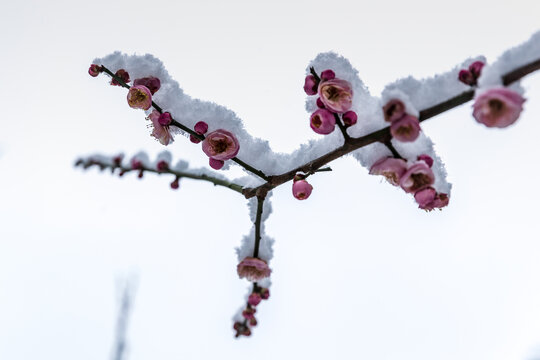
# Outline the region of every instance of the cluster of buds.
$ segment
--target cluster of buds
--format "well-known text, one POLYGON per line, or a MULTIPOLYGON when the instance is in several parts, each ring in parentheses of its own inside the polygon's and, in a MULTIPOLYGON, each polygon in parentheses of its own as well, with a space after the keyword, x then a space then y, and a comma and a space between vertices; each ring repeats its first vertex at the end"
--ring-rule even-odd
POLYGON ((479 77, 480 77, 482 69, 485 64, 480 61, 475 61, 470 65, 468 69, 462 69, 459 73, 458 77, 460 81, 467 85, 472 86, 476 86, 479 77))
POLYGON ((251 336, 251 327, 257 326, 257 321, 255 317, 256 307, 260 304, 262 300, 266 300, 270 297, 269 289, 267 288, 260 287, 255 283, 251 294, 249 295, 246 307, 242 312, 242 315, 244 319, 241 323, 240 321, 235 322, 233 327, 236 332, 235 337, 244 336, 251 336))
POLYGON ((307 175, 300 174, 296 174, 293 180, 292 191, 294 197, 299 200, 304 200, 308 198, 311 194, 313 188, 311 184, 310 184, 305 180, 306 176, 307 175))
POLYGON ((448 195, 443 193, 438 193, 432 186, 435 181, 435 177, 431 168, 433 164, 433 159, 429 156, 424 154, 417 157, 417 161, 409 163, 402 159, 388 157, 379 160, 370 168, 370 174, 377 175, 383 175, 389 183, 395 186, 400 186, 405 192, 413 194, 416 201, 421 209, 429 211, 447 206, 449 201, 448 195))
POLYGON ((405 104, 400 99, 391 99, 383 108, 384 118, 386 122, 391 122, 390 131, 393 138, 402 142, 411 142, 417 139, 421 130, 418 118, 407 113, 405 104))
POLYGON ((357 121, 357 114, 351 110, 353 93, 352 87, 350 83, 344 80, 335 78, 335 72, 329 69, 322 72, 320 78, 314 73, 305 77, 304 90, 307 95, 318 95, 317 102, 318 109, 310 116, 310 126, 316 133, 325 135, 333 132, 337 121, 342 121, 345 127, 353 126, 357 121))

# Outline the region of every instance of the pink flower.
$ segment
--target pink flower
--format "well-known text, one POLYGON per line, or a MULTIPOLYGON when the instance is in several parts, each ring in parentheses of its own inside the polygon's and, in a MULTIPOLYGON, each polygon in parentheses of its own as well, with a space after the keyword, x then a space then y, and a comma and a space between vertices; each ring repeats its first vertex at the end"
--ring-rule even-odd
POLYGON ((259 293, 253 293, 249 295, 248 299, 248 303, 252 306, 256 306, 260 303, 262 299, 259 293))
POLYGON ((479 61, 475 61, 469 66, 469 70, 472 75, 475 79, 475 84, 476 82, 476 80, 480 77, 482 69, 483 68, 485 64, 483 62, 479 61))
POLYGON ((336 122, 335 117, 333 113, 325 109, 318 109, 311 115, 310 120, 310 126, 316 133, 321 134, 328 134, 334 131, 336 122))
POLYGON ((215 159, 213 158, 209 158, 209 163, 210 167, 211 167, 216 170, 220 170, 224 165, 224 161, 215 159))
POLYGON ((399 186, 401 177, 406 173, 407 169, 407 163, 403 159, 389 158, 384 158, 377 161, 370 169, 370 174, 375 175, 383 175, 387 180, 391 184, 395 186, 399 186))
POLYGON ((350 83, 344 80, 338 79, 327 80, 319 83, 318 89, 318 93, 323 103, 328 110, 337 113, 343 113, 349 110, 352 106, 353 89, 350 83))
POLYGON ((441 208, 447 206, 449 202, 449 198, 447 194, 442 193, 440 194, 436 192, 436 190, 431 187, 429 187, 415 193, 414 197, 417 203, 419 204, 419 208, 429 211, 433 210, 435 208, 441 208))
POLYGON ((525 99, 519 94, 504 87, 491 89, 478 96, 473 106, 473 115, 476 120, 488 127, 493 127, 504 128, 514 123, 518 118, 523 108, 522 106, 525 101, 525 99))
POLYGON ((165 160, 161 160, 157 163, 156 168, 156 169, 158 172, 162 172, 165 171, 169 169, 169 165, 165 160))
POLYGON ((463 83, 470 86, 476 85, 476 80, 472 73, 468 70, 463 69, 462 71, 461 69, 458 75, 458 79, 463 83))
POLYGON ((160 88, 161 84, 159 79, 155 77, 150 76, 150 77, 141 78, 137 79, 134 80, 133 85, 141 85, 147 87, 150 91, 153 96, 160 88))
POLYGON ((152 122, 153 128, 151 135, 157 139, 162 145, 167 145, 173 141, 173 138, 168 126, 164 126, 159 123, 159 120, 161 115, 156 109, 146 118, 152 122))
POLYGON ((269 289, 267 288, 261 288, 260 292, 261 296, 261 297, 263 300, 267 300, 269 298, 270 294, 269 289))
POLYGON ((204 141, 202 143, 202 149, 204 153, 212 159, 225 161, 234 158, 238 154, 240 146, 238 141, 234 135, 230 132, 222 129, 218 129, 208 134, 204 141))
POLYGON ((310 195, 312 191, 313 187, 307 181, 303 180, 298 180, 293 183, 292 190, 293 196, 299 200, 303 200, 307 199, 310 195))
POLYGON ((253 319, 255 314, 256 310, 255 308, 248 307, 242 312, 242 316, 247 319, 253 319))
POLYGON ((128 92, 127 96, 127 100, 130 107, 137 109, 141 109, 148 110, 152 105, 152 96, 149 89, 144 86, 140 85, 136 85, 131 87, 128 92))
POLYGON ((88 71, 89 75, 93 77, 97 77, 102 71, 102 67, 99 65, 95 64, 91 64, 88 71))
POLYGON ((408 193, 415 193, 420 190, 424 189, 430 186, 434 183, 435 178, 433 172, 427 164, 423 161, 418 161, 409 167, 407 171, 402 176, 400 180, 400 186, 408 193))
POLYGON ((175 190, 179 188, 179 179, 177 176, 174 181, 170 183, 170 187, 175 190))
POLYGON ((250 281, 255 282, 263 279, 269 277, 271 273, 271 269, 268 267, 267 262, 261 259, 252 257, 245 257, 237 266, 237 272, 240 278, 245 278, 250 281))
POLYGON ((320 98, 317 98, 316 103, 317 107, 323 109, 326 107, 324 105, 320 98))
POLYGON ((195 144, 197 144, 201 142, 201 140, 194 136, 195 135, 190 134, 190 141, 195 144))
POLYGON ((389 122, 393 122, 400 119, 401 118, 405 115, 405 106, 403 102, 401 100, 397 99, 393 99, 386 103, 386 104, 383 108, 383 110, 385 121, 389 122))
POLYGON ((342 116, 343 121, 346 127, 347 126, 348 127, 353 125, 357 123, 357 114, 353 111, 346 111, 342 116))
POLYGON ((433 164, 434 161, 433 160, 430 156, 426 154, 422 154, 417 157, 417 160, 422 161, 423 161, 431 168, 433 164))
POLYGON ((305 79, 304 90, 305 91, 307 95, 314 95, 317 93, 317 89, 318 83, 316 79, 313 75, 307 75, 305 79))
POLYGON ((390 131, 393 137, 397 140, 403 142, 411 142, 416 140, 421 130, 419 123, 418 118, 408 114, 406 114, 398 120, 392 122, 390 127, 390 131))
POLYGON ((325 81, 332 80, 335 78, 335 74, 333 70, 329 69, 327 69, 321 73, 321 81, 325 81))
MULTIPOLYGON (((120 70, 116 71, 115 76, 116 76, 122 80, 125 84, 129 83, 130 81, 129 73, 123 69, 118 69, 120 70)), ((114 78, 113 78, 110 83, 111 85, 118 86, 123 86, 114 78)))
POLYGON ((168 112, 163 112, 165 113, 161 113, 159 118, 158 119, 159 124, 163 126, 169 126, 172 121, 172 117, 170 113, 168 112))
POLYGON ((194 127, 194 131, 198 134, 201 135, 205 134, 208 130, 208 125, 207 123, 203 121, 200 121, 196 123, 194 127))

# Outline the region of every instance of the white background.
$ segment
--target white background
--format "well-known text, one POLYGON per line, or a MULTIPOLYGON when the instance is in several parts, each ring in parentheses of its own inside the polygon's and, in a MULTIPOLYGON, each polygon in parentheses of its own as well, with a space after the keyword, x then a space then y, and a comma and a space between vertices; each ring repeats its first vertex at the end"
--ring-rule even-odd
MULTIPOLYGON (((231 318, 243 302, 248 283, 237 278, 234 248, 251 227, 244 198, 228 190, 186 179, 177 193, 168 189, 169 178, 147 175, 141 182, 132 174, 122 179, 71 167, 77 156, 96 152, 131 155, 142 148, 153 155, 164 149, 149 136, 143 113, 127 107, 124 89, 108 86, 105 77, 91 78, 86 72, 93 58, 116 50, 157 55, 187 94, 227 106, 238 113, 251 133, 269 140, 275 150, 289 152, 316 135, 309 127, 302 88, 305 67, 318 52, 334 50, 349 59, 373 94, 378 95, 385 84, 403 76, 425 77, 448 70, 468 57, 483 54, 492 62, 505 50, 526 40, 538 27, 539 4, 536 0, 489 1, 393 1, 287 1, 249 1, 148 2, 126 1, 2 1, 0 16, 1 79, 0 162, 0 359, 96 360, 110 358, 117 309, 116 282, 125 275, 138 274, 139 282, 129 333, 129 359, 295 359, 533 359, 540 343, 540 242, 538 219, 538 135, 540 131, 540 74, 531 75, 522 82, 528 99, 518 124, 504 130, 487 129, 473 121, 470 103, 421 124, 434 141, 454 186, 449 208, 427 214, 417 209, 411 197, 371 176, 350 157, 330 164, 335 171, 311 177, 314 193, 306 202, 293 199, 289 183, 275 190, 272 199, 274 211, 267 223, 267 233, 276 239, 270 300, 261 304, 253 338, 234 340, 231 318)), ((195 166, 206 165, 207 157, 187 140, 180 138, 170 147, 175 159, 185 158, 195 166)))

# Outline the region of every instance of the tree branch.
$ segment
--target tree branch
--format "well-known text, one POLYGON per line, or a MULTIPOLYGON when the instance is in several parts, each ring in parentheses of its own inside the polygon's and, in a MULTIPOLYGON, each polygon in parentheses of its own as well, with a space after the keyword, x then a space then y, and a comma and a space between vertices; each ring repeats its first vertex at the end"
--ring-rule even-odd
MULTIPOLYGON (((352 138, 342 146, 320 157, 283 174, 271 176, 266 183, 256 188, 246 188, 243 192, 246 198, 251 198, 262 191, 267 192, 280 185, 293 179, 295 174, 299 172, 305 173, 314 171, 334 160, 351 152, 376 142, 380 142, 384 143, 386 139, 391 137, 389 126, 358 138, 352 138)), ((420 111, 419 121, 421 122, 461 105, 473 99, 475 92, 474 90, 468 90, 454 97, 426 109, 420 111)), ((502 76, 503 84, 508 85, 535 71, 540 70, 540 59, 520 67, 502 76)))

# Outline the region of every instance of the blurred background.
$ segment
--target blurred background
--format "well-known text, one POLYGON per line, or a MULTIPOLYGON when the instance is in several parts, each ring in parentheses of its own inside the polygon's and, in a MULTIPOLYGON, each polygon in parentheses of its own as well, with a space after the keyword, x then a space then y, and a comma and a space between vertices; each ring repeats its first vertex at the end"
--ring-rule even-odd
MULTIPOLYGON (((271 298, 257 309, 259 323, 252 338, 234 339, 231 317, 243 304, 249 283, 237 278, 235 247, 251 228, 246 201, 236 193, 201 182, 183 180, 178 191, 169 190, 170 177, 146 175, 141 182, 133 173, 121 179, 93 169, 85 173, 72 165, 77 157, 98 152, 112 155, 145 150, 153 157, 164 148, 149 136, 143 113, 127 107, 125 90, 109 86, 107 77, 91 78, 86 72, 93 59, 115 51, 157 55, 188 95, 222 104, 237 112, 253 135, 269 140, 274 150, 288 152, 317 135, 309 128, 302 87, 307 63, 320 52, 334 50, 349 59, 374 96, 388 83, 408 75, 420 78, 444 72, 471 56, 486 55, 488 63, 538 30, 538 1, 384 1, 367 3, 352 1, 106 1, 3 1, 0 16, 1 77, 0 96, 3 112, 0 130, 0 359, 27 359, 84 360, 111 359, 123 280, 134 279, 136 291, 128 327, 127 360, 237 358, 384 359, 493 360, 540 359, 540 241, 538 219, 538 135, 540 131, 540 73, 522 80, 528 100, 518 123, 505 130, 487 129, 473 120, 470 103, 421 124, 433 140, 454 185, 449 208, 428 213, 419 210, 411 197, 372 176, 351 157, 332 162, 333 172, 310 177, 315 190, 306 202, 293 199, 289 184, 276 189, 271 199, 274 211, 266 223, 268 235, 275 238, 271 298)), ((167 150, 196 166, 206 166, 207 158, 198 147, 179 137, 167 150)), ((235 168, 230 176, 242 174, 235 168)))

